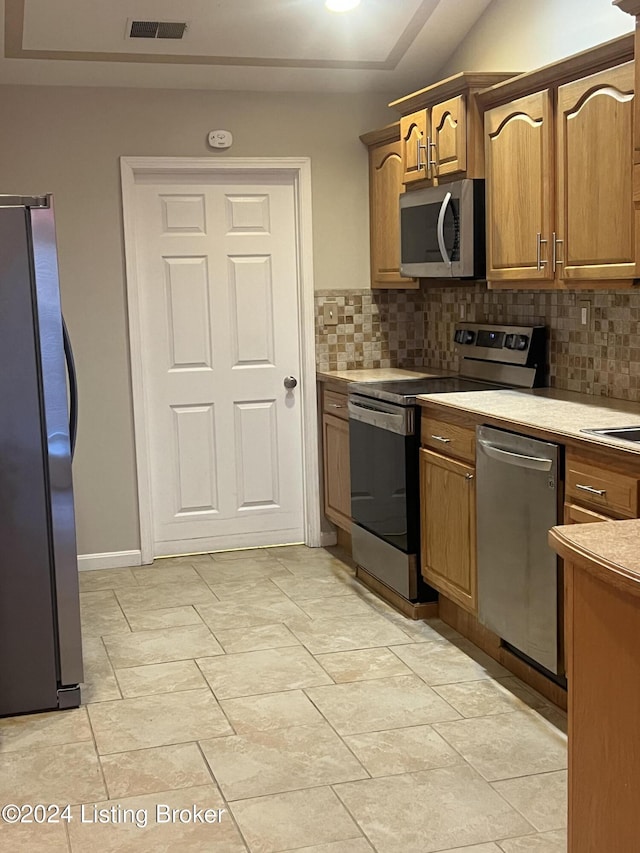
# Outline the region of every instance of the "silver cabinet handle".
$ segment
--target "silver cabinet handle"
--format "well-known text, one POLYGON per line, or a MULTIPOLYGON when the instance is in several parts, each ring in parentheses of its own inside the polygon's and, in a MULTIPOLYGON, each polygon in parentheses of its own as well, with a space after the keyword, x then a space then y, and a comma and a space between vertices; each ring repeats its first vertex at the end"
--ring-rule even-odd
POLYGON ((437 144, 428 137, 427 147, 428 149, 428 159, 427 166, 429 170, 432 165, 434 167, 434 171, 437 173, 439 169, 439 165, 437 151, 437 144), (431 159, 431 149, 434 149, 435 159, 431 159))
POLYGON ((328 406, 332 408, 339 409, 344 408, 345 406, 341 404, 329 403, 328 406))
POLYGON ((576 484, 576 489, 600 496, 606 496, 606 489, 597 489, 593 487, 587 486, 589 485, 576 484))
POLYGON ((296 387, 298 383, 296 378, 292 376, 288 376, 284 378, 284 387, 289 390, 290 390, 296 387))
POLYGON ((466 473, 468 474, 465 474, 465 479, 468 481, 470 481, 474 479, 474 474, 470 473, 466 473))
POLYGON ((421 171, 423 168, 426 169, 428 168, 428 163, 422 163, 421 158, 421 151, 425 151, 427 154, 427 162, 429 158, 428 155, 428 144, 426 145, 421 144, 421 138, 419 135, 417 138, 417 172, 421 171))
POLYGON ((441 436, 432 434, 431 437, 433 439, 441 442, 447 444, 451 442, 451 439, 441 436))
POLYGON ((552 268, 554 273, 558 265, 563 265, 563 261, 557 257, 557 248, 558 244, 564 243, 564 240, 556 236, 555 230, 552 235, 552 268))
POLYGON ((452 198, 451 192, 447 192, 443 200, 438 217, 437 226, 437 237, 439 247, 443 261, 449 266, 451 266, 451 260, 447 252, 444 237, 444 220, 447 208, 452 198))
POLYGON ((547 265, 547 260, 543 260, 541 256, 541 250, 542 244, 547 244, 547 240, 542 238, 542 235, 539 231, 536 236, 536 267, 538 271, 542 271, 543 267, 547 265))

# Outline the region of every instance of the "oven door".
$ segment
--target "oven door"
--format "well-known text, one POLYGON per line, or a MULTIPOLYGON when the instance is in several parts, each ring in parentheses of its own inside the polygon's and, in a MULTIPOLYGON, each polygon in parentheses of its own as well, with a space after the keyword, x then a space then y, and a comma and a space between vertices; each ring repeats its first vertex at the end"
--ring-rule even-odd
POLYGON ((414 427, 414 407, 405 407, 351 394, 349 401, 349 413, 351 494, 351 509, 354 523, 405 554, 417 554, 419 521, 418 516, 419 489, 416 459, 418 440, 414 427))

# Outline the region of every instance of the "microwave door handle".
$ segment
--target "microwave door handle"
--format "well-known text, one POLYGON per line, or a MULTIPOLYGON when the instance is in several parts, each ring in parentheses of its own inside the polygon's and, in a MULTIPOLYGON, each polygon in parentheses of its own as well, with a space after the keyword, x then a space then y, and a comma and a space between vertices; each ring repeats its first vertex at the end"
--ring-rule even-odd
POLYGON ((437 226, 437 236, 439 248, 444 262, 450 267, 452 263, 446 248, 444 236, 444 221, 447 208, 451 200, 451 192, 447 192, 444 198, 439 212, 437 226))

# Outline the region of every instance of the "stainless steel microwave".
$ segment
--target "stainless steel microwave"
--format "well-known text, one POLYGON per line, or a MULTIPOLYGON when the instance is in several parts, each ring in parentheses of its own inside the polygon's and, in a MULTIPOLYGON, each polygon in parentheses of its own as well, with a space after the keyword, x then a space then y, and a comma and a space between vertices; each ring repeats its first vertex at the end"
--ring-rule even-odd
POLYGON ((400 272, 402 276, 424 278, 484 278, 486 272, 485 247, 484 179, 465 179, 455 182, 406 192, 400 195, 400 227, 401 247, 400 272))

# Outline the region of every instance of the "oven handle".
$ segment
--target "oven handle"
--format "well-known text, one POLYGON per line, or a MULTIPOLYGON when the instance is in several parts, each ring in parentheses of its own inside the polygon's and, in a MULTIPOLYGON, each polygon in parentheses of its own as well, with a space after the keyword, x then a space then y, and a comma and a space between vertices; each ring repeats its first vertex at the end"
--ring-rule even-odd
POLYGON ((413 435, 413 407, 408 408, 396 413, 383 410, 374 406, 350 399, 348 405, 349 417, 354 420, 402 435, 413 435))
POLYGON ((446 247, 444 235, 444 221, 447 208, 451 200, 452 196, 451 192, 447 192, 444 198, 439 212, 437 224, 437 236, 439 248, 444 262, 449 266, 453 265, 448 253, 446 247))

